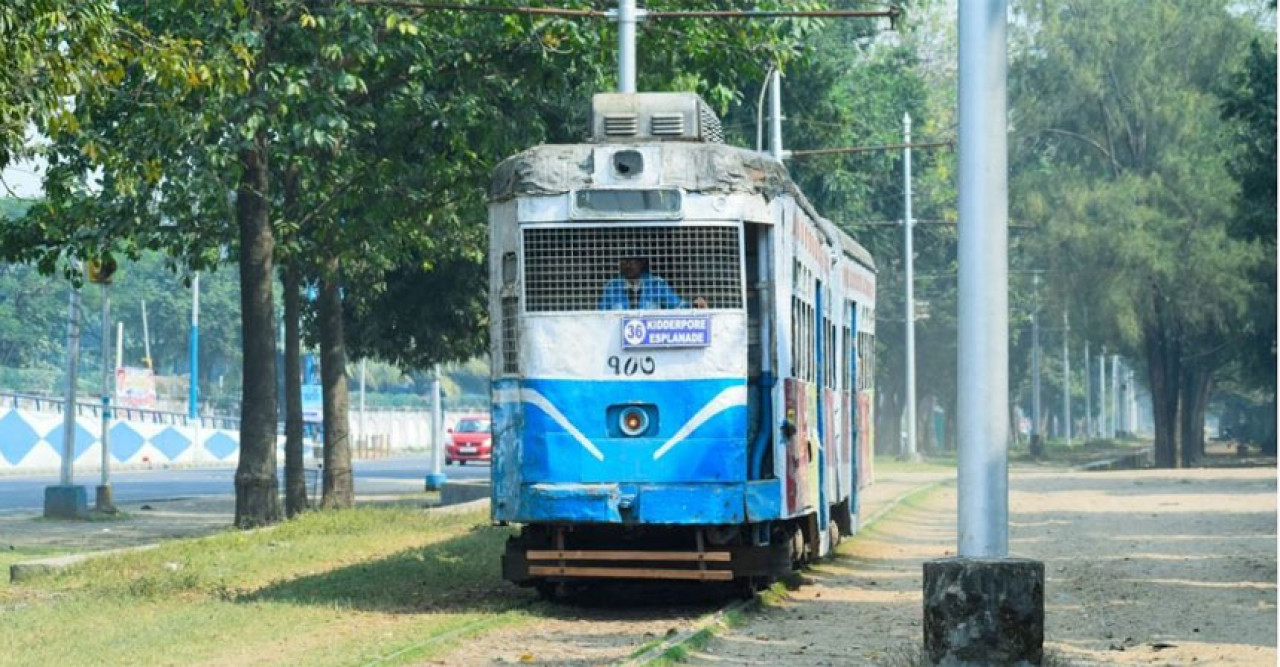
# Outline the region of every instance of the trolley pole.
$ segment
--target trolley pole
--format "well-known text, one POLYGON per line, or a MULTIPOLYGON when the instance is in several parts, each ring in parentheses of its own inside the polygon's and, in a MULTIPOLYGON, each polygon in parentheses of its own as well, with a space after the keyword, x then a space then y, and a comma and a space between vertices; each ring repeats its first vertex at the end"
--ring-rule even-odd
POLYGON ((67 335, 67 381, 64 396, 64 406, 60 477, 58 485, 44 487, 44 517, 49 518, 87 518, 88 512, 86 489, 82 486, 74 486, 73 465, 75 450, 74 443, 76 428, 76 390, 80 335, 79 313, 80 305, 79 289, 73 285, 70 290, 67 335))
POLYGON ((909 461, 918 460, 917 439, 915 344, 914 264, 912 202, 911 122, 910 115, 904 112, 903 121, 904 148, 903 152, 904 178, 904 246, 905 282, 905 352, 907 419, 907 439, 902 458, 909 461))
POLYGON ((930 561, 924 564, 924 646, 927 659, 934 664, 1038 664, 1043 658, 1044 567, 1042 562, 1008 557, 1008 188, 1006 91, 1007 69, 1007 0, 970 0, 959 4, 959 179, 958 464, 958 557, 930 561), (958 594, 971 602, 962 606, 952 602, 958 594))

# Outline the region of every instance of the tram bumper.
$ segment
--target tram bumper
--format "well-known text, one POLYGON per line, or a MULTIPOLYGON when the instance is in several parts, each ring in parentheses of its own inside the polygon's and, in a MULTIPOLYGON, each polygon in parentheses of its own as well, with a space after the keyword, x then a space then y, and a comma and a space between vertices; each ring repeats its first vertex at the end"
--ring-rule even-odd
POLYGON ((680 483, 658 484, 596 483, 534 483, 522 485, 517 515, 511 520, 522 523, 587 523, 697 525, 727 525, 743 523, 746 519, 746 483, 680 483))

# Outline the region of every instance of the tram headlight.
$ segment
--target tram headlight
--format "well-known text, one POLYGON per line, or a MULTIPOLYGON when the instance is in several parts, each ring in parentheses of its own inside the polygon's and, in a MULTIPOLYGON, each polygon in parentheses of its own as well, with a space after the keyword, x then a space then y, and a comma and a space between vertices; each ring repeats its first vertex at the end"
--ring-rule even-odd
POLYGON ((643 408, 633 406, 623 409, 619 414, 619 419, 618 423, 620 431, 625 435, 629 437, 635 437, 647 432, 649 425, 649 416, 643 408))

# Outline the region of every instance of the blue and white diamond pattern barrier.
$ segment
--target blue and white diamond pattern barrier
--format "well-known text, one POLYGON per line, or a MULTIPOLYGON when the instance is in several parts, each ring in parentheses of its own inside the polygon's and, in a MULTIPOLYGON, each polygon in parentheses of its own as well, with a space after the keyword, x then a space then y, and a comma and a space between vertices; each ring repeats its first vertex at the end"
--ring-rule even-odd
MULTIPOLYGON (((191 426, 146 423, 116 420, 110 428, 112 461, 121 464, 219 463, 234 464, 239 459, 238 431, 222 429, 201 429, 196 443, 196 429, 191 426)), ((63 420, 61 414, 0 407, 0 471, 20 469, 57 469, 61 462, 63 420)), ((84 415, 77 418, 75 433, 75 464, 89 468, 97 467, 101 459, 99 434, 101 426, 97 416, 84 415)))

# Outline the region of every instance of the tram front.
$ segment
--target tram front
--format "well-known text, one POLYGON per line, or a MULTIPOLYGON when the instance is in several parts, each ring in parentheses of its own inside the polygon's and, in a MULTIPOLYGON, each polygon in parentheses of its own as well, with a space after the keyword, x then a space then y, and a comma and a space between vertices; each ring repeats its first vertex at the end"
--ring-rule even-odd
POLYGON ((588 577, 729 579, 742 572, 730 564, 736 527, 746 523, 751 417, 749 336, 745 211, 764 211, 763 198, 751 191, 726 192, 716 171, 736 149, 702 142, 717 127, 696 95, 597 95, 593 111, 596 144, 538 146, 503 163, 496 173, 490 214, 494 453, 492 513, 495 521, 524 524, 521 536, 507 545, 504 576, 524 584, 588 577), (678 134, 671 141, 643 133, 644 128, 678 134))

